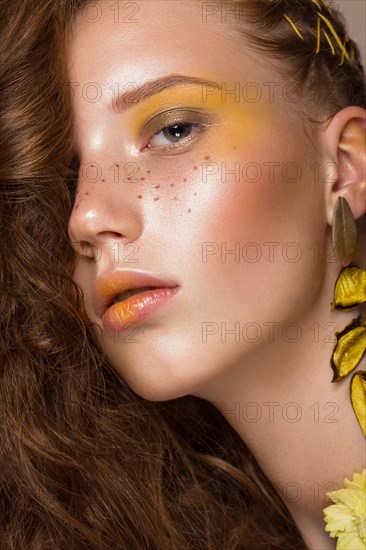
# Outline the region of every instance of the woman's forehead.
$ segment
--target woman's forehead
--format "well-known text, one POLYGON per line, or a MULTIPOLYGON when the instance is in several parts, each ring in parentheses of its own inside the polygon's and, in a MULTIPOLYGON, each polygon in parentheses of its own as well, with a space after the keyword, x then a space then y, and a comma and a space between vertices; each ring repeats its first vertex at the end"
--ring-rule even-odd
POLYGON ((174 0, 147 0, 130 3, 139 9, 133 15, 132 22, 122 9, 117 13, 112 4, 102 2, 103 9, 99 12, 92 7, 80 11, 74 22, 72 39, 69 43, 68 54, 68 63, 70 80, 86 83, 97 82, 102 86, 112 86, 117 82, 121 85, 131 84, 139 86, 148 81, 174 74, 183 74, 227 83, 227 88, 235 88, 236 82, 246 83, 253 82, 278 82, 281 76, 267 65, 264 54, 259 54, 246 47, 245 38, 239 34, 230 18, 224 19, 219 15, 208 16, 203 9, 203 3, 192 0, 181 2, 174 0))

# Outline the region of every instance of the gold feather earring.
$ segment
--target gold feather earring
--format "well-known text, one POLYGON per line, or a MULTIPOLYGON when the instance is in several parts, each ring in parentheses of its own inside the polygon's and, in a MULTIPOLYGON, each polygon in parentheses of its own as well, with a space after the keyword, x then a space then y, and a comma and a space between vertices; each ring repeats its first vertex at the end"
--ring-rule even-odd
MULTIPOLYGON (((338 259, 343 266, 334 286, 334 295, 330 310, 351 310, 366 301, 366 272, 360 268, 351 264, 357 247, 357 227, 350 207, 345 197, 339 197, 336 203, 333 216, 332 231, 332 242, 334 251, 338 259)), ((353 320, 341 331, 335 333, 337 341, 334 347, 330 361, 334 374, 332 382, 340 381, 350 374, 356 367, 361 360, 366 350, 366 315, 361 314, 353 320)), ((366 438, 366 371, 359 370, 354 373, 351 379, 351 401, 355 414, 366 438)))

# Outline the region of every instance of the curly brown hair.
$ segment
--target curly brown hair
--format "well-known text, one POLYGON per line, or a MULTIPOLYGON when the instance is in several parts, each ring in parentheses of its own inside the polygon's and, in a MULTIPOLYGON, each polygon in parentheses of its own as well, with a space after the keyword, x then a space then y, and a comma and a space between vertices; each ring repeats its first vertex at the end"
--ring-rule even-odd
MULTIPOLYGON (((73 203, 69 187, 72 152, 72 107, 67 81, 65 33, 73 17, 89 0, 0 0, 3 28, 0 90, 2 99, 1 168, 1 250, 0 451, 0 547, 5 550, 157 549, 257 550, 304 549, 304 542, 287 508, 262 471, 248 447, 213 405, 198 397, 188 396, 164 402, 151 402, 136 395, 109 364, 95 340, 84 309, 81 291, 71 279, 76 259, 66 231, 73 203)), ((365 105, 365 82, 357 45, 349 39, 348 45, 354 50, 353 61, 340 64, 340 56, 333 55, 324 43, 318 55, 314 55, 316 5, 309 0, 244 0, 248 19, 242 31, 254 47, 280 59, 286 74, 311 91, 318 81, 330 114, 346 105, 365 105), (305 40, 300 40, 283 17, 284 12, 296 22, 305 40)), ((344 41, 345 29, 341 16, 330 8, 327 15, 344 41)))

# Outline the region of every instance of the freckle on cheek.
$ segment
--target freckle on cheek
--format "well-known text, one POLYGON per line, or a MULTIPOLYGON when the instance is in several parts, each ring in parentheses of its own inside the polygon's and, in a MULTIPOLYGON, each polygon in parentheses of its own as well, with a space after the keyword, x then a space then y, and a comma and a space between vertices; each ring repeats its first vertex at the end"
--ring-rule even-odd
POLYGON ((89 195, 89 192, 86 192, 85 194, 86 196, 89 195))
POLYGON ((156 185, 155 188, 156 189, 160 188, 160 185, 156 185))
POLYGON ((193 167, 194 170, 198 170, 198 168, 195 164, 193 167))
POLYGON ((159 197, 156 197, 155 196, 154 201, 158 201, 159 199, 159 197))
POLYGON ((187 178, 184 178, 184 182, 187 182, 187 178))
POLYGON ((150 174, 151 172, 151 170, 147 170, 147 174, 150 174))
POLYGON ((174 200, 178 200, 178 197, 174 197, 174 200))
POLYGON ((174 184, 171 183, 170 186, 173 187, 174 187, 174 184))
POLYGON ((142 197, 142 195, 138 195, 137 198, 141 199, 142 197))
POLYGON ((197 194, 197 192, 194 192, 195 197, 197 194))
POLYGON ((119 163, 114 163, 115 166, 119 167, 119 163))
POLYGON ((145 177, 141 177, 140 180, 141 181, 145 181, 145 177))
POLYGON ((209 160, 210 160, 210 159, 209 155, 208 155, 204 157, 204 160, 207 160, 205 161, 209 160))
POLYGON ((105 179, 100 180, 103 182, 105 182, 105 179))
POLYGON ((189 214, 191 212, 191 208, 189 208, 188 211, 189 214))

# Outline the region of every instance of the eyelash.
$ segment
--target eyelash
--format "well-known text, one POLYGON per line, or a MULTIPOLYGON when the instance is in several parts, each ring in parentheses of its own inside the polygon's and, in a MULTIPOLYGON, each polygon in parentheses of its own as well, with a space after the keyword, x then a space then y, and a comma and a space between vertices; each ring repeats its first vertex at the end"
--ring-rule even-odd
POLYGON ((191 144, 197 140, 202 133, 208 128, 208 124, 202 123, 195 123, 188 121, 178 121, 166 126, 163 126, 158 130, 154 133, 150 139, 148 144, 142 148, 142 151, 147 151, 155 153, 164 152, 173 152, 178 149, 182 149, 186 150, 191 144), (151 146, 150 142, 153 138, 161 133, 166 130, 176 127, 176 126, 185 127, 190 126, 192 127, 192 131, 187 137, 183 138, 177 143, 173 143, 168 146, 151 146))
POLYGON ((140 132, 140 139, 144 142, 141 151, 153 154, 178 154, 187 151, 201 136, 209 127, 216 125, 218 121, 215 120, 210 113, 200 109, 190 108, 175 107, 158 113, 145 124, 140 132), (151 141, 162 132, 178 126, 183 127, 191 126, 191 132, 187 137, 179 138, 178 142, 167 145, 155 146, 151 145, 151 141))

